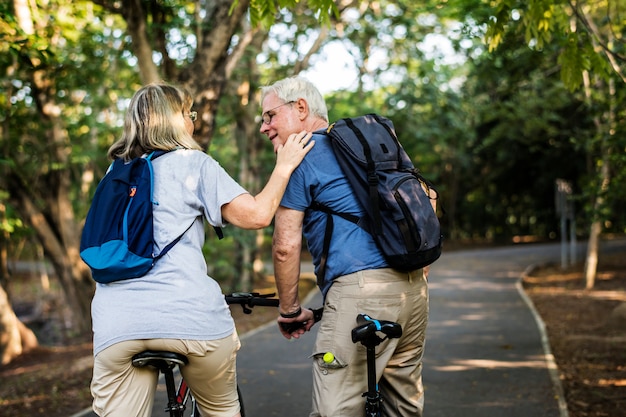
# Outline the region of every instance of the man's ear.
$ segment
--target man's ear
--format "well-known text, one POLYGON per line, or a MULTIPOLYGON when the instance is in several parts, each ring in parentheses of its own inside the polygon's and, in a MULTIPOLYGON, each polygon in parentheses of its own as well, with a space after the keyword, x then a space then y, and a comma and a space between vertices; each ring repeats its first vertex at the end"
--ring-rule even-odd
POLYGON ((295 103, 296 108, 298 112, 299 118, 302 121, 306 119, 308 117, 309 113, 309 109, 308 104, 305 99, 301 98, 299 98, 295 103))

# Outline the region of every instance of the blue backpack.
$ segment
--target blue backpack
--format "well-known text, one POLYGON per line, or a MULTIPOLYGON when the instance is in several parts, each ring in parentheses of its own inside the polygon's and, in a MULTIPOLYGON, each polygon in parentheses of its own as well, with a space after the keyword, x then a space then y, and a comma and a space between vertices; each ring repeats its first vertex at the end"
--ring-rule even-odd
POLYGON ((333 216, 339 216, 358 225, 372 235, 390 267, 405 272, 428 266, 440 257, 442 250, 442 237, 439 219, 431 204, 431 199, 437 199, 437 194, 431 184, 419 173, 398 140, 392 123, 389 119, 374 114, 338 120, 325 131, 317 132, 325 134, 330 138, 335 156, 357 199, 366 213, 362 218, 346 213, 337 212, 315 200, 309 208, 327 213, 327 219, 318 279, 323 281, 333 228, 333 216))
POLYGON ((165 153, 164 151, 154 151, 146 157, 136 158, 127 163, 122 159, 116 159, 98 186, 88 213, 82 234, 80 248, 80 256, 91 269, 93 279, 99 283, 108 283, 143 276, 151 269, 156 261, 163 256, 181 239, 182 235, 169 244, 158 254, 154 253, 155 247, 153 237, 153 205, 159 204, 153 200, 153 169, 151 161, 165 153))

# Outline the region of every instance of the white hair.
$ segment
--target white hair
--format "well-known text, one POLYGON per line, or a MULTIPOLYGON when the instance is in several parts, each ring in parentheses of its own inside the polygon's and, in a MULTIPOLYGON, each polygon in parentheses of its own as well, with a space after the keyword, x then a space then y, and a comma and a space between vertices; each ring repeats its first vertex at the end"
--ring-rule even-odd
POLYGON ((317 88, 309 81, 301 77, 296 76, 280 80, 269 86, 261 87, 261 103, 268 94, 275 94, 280 99, 286 103, 292 101, 296 101, 301 98, 306 101, 312 114, 323 119, 328 123, 328 112, 326 104, 323 97, 317 88))

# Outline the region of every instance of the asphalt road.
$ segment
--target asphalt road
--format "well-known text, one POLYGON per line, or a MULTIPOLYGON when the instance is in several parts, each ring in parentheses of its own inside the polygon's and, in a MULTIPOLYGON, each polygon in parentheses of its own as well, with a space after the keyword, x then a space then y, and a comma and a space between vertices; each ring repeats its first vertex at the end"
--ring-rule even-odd
MULTIPOLYGON (((566 417, 558 398, 560 387, 551 374, 552 363, 545 353, 540 330, 535 317, 518 290, 519 278, 530 264, 559 260, 560 250, 559 245, 534 245, 506 248, 445 253, 432 267, 430 274, 430 316, 424 361, 425 417, 566 417)), ((312 348, 313 334, 296 341, 287 341, 280 336, 276 327, 272 325, 245 339, 238 360, 241 387, 248 416, 309 416, 311 383, 309 356, 312 348)), ((306 305, 317 306, 322 301, 315 299, 306 305)))
MULTIPOLYGON (((430 274, 430 316, 424 362, 425 417, 568 417, 553 361, 546 343, 540 320, 520 289, 519 280, 526 269, 533 265, 548 262, 560 262, 560 247, 557 243, 446 253, 432 266, 430 274)), ((238 356, 239 381, 248 417, 284 416, 297 417, 309 416, 311 386, 310 355, 315 334, 311 333, 298 340, 288 341, 281 336, 274 323, 242 337, 242 348, 238 356)), ((153 416, 164 416, 163 407, 166 402, 162 393, 158 393, 153 416)), ((304 305, 315 307, 321 305, 321 298, 317 295, 304 305)), ((79 416, 96 416, 87 411, 79 416)), ((625 242, 616 242, 623 247, 625 242)))

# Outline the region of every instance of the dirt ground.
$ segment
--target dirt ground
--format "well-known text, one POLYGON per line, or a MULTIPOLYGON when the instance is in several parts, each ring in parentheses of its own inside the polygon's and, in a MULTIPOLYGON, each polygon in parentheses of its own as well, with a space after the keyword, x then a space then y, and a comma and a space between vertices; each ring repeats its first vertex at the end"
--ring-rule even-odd
MULTIPOLYGON (((524 286, 546 325, 551 348, 559 369, 570 417, 626 417, 626 313, 620 316, 616 311, 617 306, 626 306, 626 254, 603 259, 594 290, 585 291, 581 266, 567 270, 549 266, 537 269, 524 279, 524 286)), ((37 416, 68 417, 90 405, 89 385, 92 362, 90 342, 80 340, 64 346, 41 347, 0 368, 0 414, 15 417, 37 416)), ((244 315, 240 307, 234 305, 232 309, 240 334, 274 319, 277 313, 271 309, 258 308, 250 315, 244 315)))
POLYGON ((610 256, 602 264, 593 289, 586 291, 581 266, 563 271, 558 267, 545 267, 531 273, 523 282, 526 292, 530 297, 546 326, 552 353, 555 359, 563 386, 570 417, 626 417, 626 254, 610 256))

